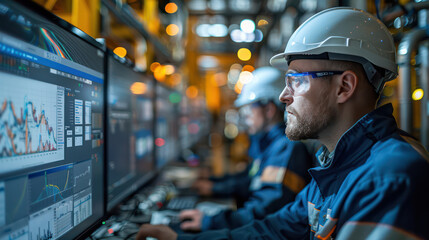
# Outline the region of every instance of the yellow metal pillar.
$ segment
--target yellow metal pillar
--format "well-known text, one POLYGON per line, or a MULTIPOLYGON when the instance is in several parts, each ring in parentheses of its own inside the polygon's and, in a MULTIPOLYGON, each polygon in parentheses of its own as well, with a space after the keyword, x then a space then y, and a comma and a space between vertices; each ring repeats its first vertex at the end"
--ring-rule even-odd
POLYGON ((208 71, 206 74, 205 79, 206 77, 205 85, 205 89, 206 101, 208 109, 213 113, 219 114, 220 110, 221 101, 220 96, 221 94, 219 88, 215 79, 214 74, 216 72, 208 71))
MULTIPOLYGON (((148 31, 150 33, 154 35, 158 36, 158 31, 160 26, 160 22, 158 14, 158 1, 156 0, 145 0, 144 3, 143 9, 140 15, 143 21, 143 23, 148 31)), ((154 51, 154 47, 147 47, 146 55, 145 58, 148 65, 150 65, 153 61, 154 55, 155 55, 154 51)), ((149 66, 146 67, 149 68, 149 66)))
POLYGON ((95 38, 99 36, 100 12, 99 14, 100 6, 100 0, 72 0, 72 12, 71 23, 86 33, 95 38))

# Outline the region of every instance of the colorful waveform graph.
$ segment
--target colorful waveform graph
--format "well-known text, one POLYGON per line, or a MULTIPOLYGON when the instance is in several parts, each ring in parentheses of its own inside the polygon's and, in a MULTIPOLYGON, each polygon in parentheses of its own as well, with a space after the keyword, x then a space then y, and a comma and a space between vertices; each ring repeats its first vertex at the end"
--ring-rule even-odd
POLYGON ((40 110, 39 112, 32 101, 25 100, 25 106, 19 109, 19 116, 16 112, 14 103, 12 101, 4 100, 1 110, 0 115, 3 123, 1 135, 8 140, 4 142, 8 145, 3 146, 1 156, 11 156, 35 153, 57 150, 57 142, 54 129, 51 125, 52 125, 46 116, 44 109, 40 110))
POLYGON ((51 169, 30 174, 29 179, 30 207, 32 211, 37 211, 45 208, 53 204, 63 200, 73 195, 73 190, 74 186, 73 182, 74 176, 74 172, 71 164, 67 165, 58 167, 51 169))
POLYGON ((67 51, 52 31, 48 30, 44 28, 39 28, 41 35, 41 40, 39 46, 40 46, 46 50, 59 56, 65 59, 73 60, 67 51))
POLYGON ((0 72, 0 105, 0 162, 5 168, 0 168, 0 173, 25 167, 35 166, 64 159, 64 88, 56 85, 33 80, 25 77, 0 72))

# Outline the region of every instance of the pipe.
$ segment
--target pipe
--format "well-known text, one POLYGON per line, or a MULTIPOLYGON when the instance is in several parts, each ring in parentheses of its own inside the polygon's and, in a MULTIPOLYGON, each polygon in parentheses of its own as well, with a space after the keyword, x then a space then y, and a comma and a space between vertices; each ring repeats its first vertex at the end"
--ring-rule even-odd
POLYGON ((429 99, 428 95, 429 91, 429 41, 424 41, 419 48, 419 56, 421 61, 420 74, 420 78, 419 80, 420 86, 424 92, 423 99, 422 97, 420 106, 421 112, 420 118, 421 116, 420 138, 422 145, 428 149, 429 141, 429 125, 428 118, 429 114, 428 109, 429 99))
POLYGON ((399 94, 400 114, 400 126, 403 130, 407 132, 412 133, 413 128, 413 124, 411 92, 411 60, 413 51, 417 48, 418 44, 427 37, 426 30, 421 28, 412 30, 404 36, 399 45, 398 50, 398 57, 397 61, 399 66, 399 80, 400 90, 399 94))
POLYGON ((390 22, 394 20, 398 17, 412 13, 424 9, 428 9, 429 7, 429 1, 423 1, 419 2, 410 2, 404 5, 397 5, 389 9, 383 11, 381 19, 384 23, 390 22))

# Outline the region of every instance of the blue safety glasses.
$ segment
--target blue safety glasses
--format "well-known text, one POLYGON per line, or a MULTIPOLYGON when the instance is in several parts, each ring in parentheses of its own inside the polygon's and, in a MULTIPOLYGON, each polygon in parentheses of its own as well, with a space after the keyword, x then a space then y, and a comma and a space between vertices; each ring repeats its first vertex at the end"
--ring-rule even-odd
POLYGON ((302 72, 298 72, 291 70, 289 70, 286 74, 285 82, 286 84, 286 88, 293 94, 302 94, 306 93, 309 89, 310 85, 310 79, 332 76, 332 75, 341 74, 344 72, 342 71, 322 71, 302 72))

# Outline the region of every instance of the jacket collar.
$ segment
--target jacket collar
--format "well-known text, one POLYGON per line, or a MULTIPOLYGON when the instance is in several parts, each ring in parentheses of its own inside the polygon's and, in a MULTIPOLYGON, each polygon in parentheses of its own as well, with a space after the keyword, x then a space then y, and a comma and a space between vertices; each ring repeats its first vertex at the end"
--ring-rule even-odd
MULTIPOLYGON (((308 170, 320 188, 322 195, 325 195, 329 193, 330 189, 335 188, 336 183, 341 183, 339 173, 343 176, 345 176, 352 170, 363 163, 359 157, 366 153, 369 154, 368 150, 372 147, 374 143, 382 139, 396 131, 397 129, 396 121, 392 115, 393 111, 393 108, 391 104, 386 104, 365 115, 359 120, 349 129, 342 136, 338 142, 335 149, 335 153, 331 162, 325 167, 318 167, 308 170)), ((315 157, 322 157, 327 154, 323 146, 317 153, 315 157)))

